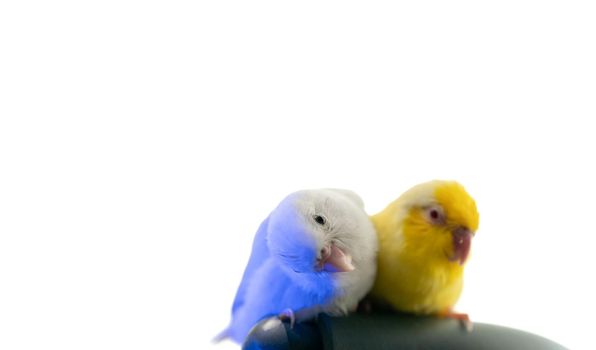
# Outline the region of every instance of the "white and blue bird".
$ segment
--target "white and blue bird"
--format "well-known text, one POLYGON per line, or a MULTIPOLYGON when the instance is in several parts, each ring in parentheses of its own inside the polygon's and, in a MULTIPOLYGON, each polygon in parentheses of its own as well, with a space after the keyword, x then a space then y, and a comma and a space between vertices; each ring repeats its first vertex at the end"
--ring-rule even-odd
POLYGON ((376 273, 376 256, 378 245, 375 230, 365 211, 363 202, 354 192, 337 189, 300 190, 286 197, 260 226, 254 238, 252 251, 232 307, 232 320, 219 338, 228 337, 241 344, 253 326, 261 320, 271 316, 285 315, 299 322, 312 318, 321 312, 336 316, 344 315, 356 308, 358 303, 371 289, 376 273))

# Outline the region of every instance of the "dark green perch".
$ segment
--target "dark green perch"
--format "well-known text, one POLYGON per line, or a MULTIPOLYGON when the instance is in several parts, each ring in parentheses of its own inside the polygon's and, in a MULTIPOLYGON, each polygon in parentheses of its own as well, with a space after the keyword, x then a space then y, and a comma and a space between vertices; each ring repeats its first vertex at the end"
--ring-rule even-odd
POLYGON ((545 338, 529 333, 505 327, 475 322, 472 332, 467 332, 459 321, 450 319, 442 319, 390 313, 376 313, 374 314, 355 314, 345 317, 331 317, 321 314, 316 321, 296 324, 292 330, 289 323, 280 321, 276 318, 263 320, 253 328, 243 345, 243 349, 347 349, 463 349, 487 349, 532 349, 559 350, 567 348, 545 338))

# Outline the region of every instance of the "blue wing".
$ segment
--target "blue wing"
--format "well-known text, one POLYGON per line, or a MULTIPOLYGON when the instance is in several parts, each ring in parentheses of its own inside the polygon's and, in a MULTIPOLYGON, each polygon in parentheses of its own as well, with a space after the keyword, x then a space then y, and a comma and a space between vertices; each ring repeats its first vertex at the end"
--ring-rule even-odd
POLYGON ((321 277, 321 293, 311 293, 300 287, 290 279, 274 259, 267 259, 252 275, 249 286, 245 291, 245 302, 239 305, 225 334, 237 342, 242 343, 252 327, 261 319, 278 314, 286 309, 297 311, 317 305, 322 305, 328 302, 333 296, 334 289, 331 276, 321 277))
POLYGON ((242 280, 236 294, 232 308, 232 315, 236 312, 238 308, 244 304, 245 299, 248 286, 253 276, 258 269, 267 259, 270 255, 266 240, 269 217, 267 217, 261 224, 254 238, 251 255, 243 275, 242 280))

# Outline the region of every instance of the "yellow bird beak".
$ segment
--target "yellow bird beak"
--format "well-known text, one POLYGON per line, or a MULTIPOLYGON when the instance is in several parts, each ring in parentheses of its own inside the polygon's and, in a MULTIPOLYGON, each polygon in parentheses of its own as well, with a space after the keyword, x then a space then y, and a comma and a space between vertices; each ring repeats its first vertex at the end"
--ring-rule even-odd
POLYGON ((471 245, 472 236, 472 232, 468 228, 464 227, 458 227, 452 231, 453 255, 448 259, 453 262, 457 261, 461 265, 463 265, 468 257, 471 245))

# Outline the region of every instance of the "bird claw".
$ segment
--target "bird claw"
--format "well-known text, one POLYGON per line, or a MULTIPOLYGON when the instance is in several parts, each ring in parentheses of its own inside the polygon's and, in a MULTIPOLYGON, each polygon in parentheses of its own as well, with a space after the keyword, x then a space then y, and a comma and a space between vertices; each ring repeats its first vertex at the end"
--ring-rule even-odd
POLYGON ((462 325, 468 333, 472 332, 474 328, 474 326, 472 321, 468 319, 469 320, 461 320, 461 323, 462 325))
POLYGON ((355 312, 356 311, 366 314, 371 314, 373 311, 373 305, 371 300, 369 299, 364 299, 357 304, 355 312))
POLYGON ((290 329, 293 329, 294 327, 295 321, 296 319, 293 310, 288 308, 288 309, 283 310, 278 316, 278 317, 281 321, 285 321, 289 320, 290 322, 290 329))
POLYGON ((469 315, 465 313, 461 313, 449 312, 443 316, 447 318, 458 320, 463 328, 468 332, 472 332, 473 330, 473 323, 470 319, 469 315))

